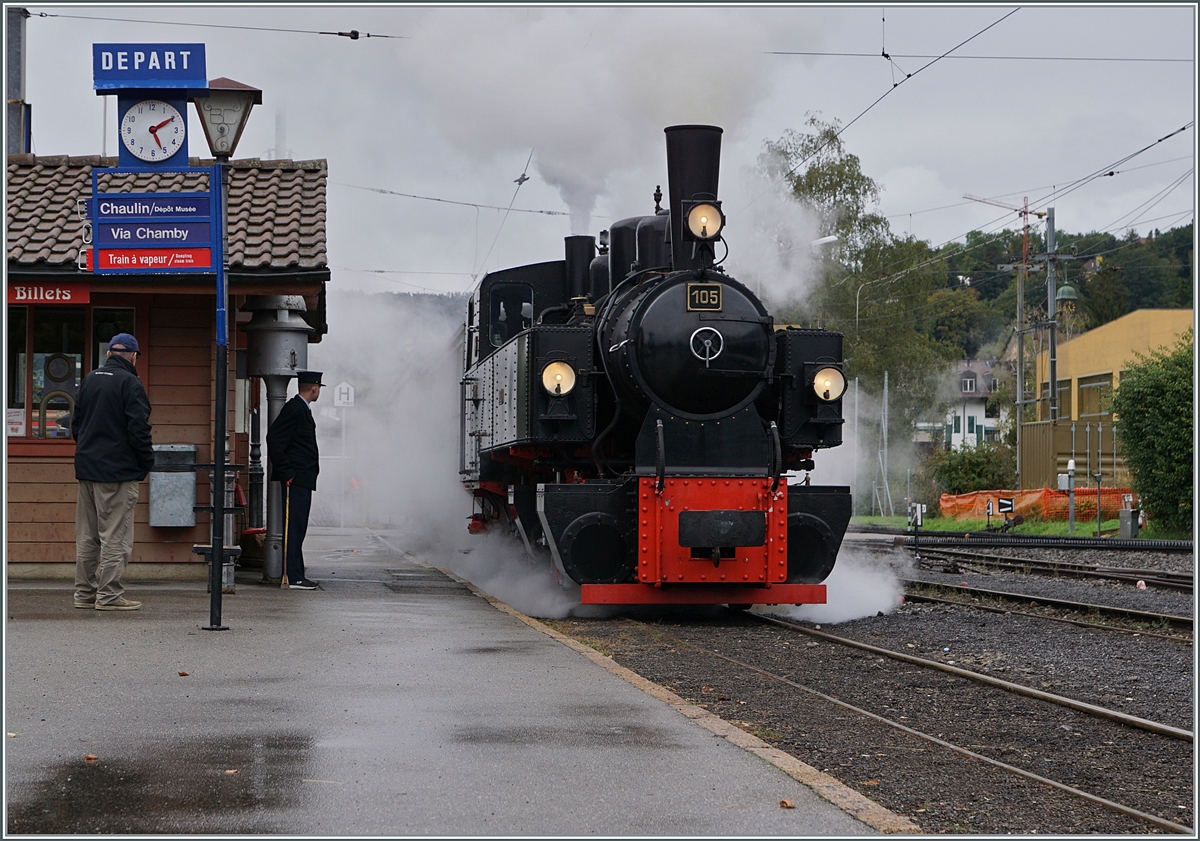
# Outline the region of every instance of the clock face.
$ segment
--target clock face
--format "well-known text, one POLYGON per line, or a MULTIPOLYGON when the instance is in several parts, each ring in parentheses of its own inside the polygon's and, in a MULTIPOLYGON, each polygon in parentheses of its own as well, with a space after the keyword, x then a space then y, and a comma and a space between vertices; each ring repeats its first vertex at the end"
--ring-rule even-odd
POLYGON ((121 140, 130 153, 142 161, 159 162, 169 159, 182 148, 186 130, 186 119, 174 106, 159 100, 149 99, 135 103, 125 113, 121 121, 120 132, 121 140))

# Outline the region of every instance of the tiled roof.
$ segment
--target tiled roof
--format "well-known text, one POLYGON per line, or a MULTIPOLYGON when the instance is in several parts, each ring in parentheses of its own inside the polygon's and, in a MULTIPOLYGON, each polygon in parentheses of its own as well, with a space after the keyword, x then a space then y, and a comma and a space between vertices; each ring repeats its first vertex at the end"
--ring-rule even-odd
MULTIPOLYGON (((301 161, 244 159, 230 162, 228 172, 228 265, 235 270, 285 270, 326 268, 326 160, 301 161)), ((74 265, 83 243, 82 199, 90 197, 92 167, 117 167, 117 158, 19 155, 8 155, 7 178, 7 252, 10 265, 54 267, 74 265)), ((173 173, 100 175, 100 190, 107 192, 207 191, 207 174, 173 173)), ((190 166, 212 166, 212 161, 191 158, 190 166)))

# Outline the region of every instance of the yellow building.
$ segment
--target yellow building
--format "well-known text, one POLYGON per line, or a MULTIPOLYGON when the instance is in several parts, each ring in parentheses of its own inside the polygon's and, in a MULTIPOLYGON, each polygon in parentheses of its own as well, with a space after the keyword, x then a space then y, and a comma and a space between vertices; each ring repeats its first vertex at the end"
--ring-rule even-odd
POLYGON ((1023 488, 1055 487, 1057 474, 1066 472, 1068 459, 1075 458, 1077 483, 1082 486, 1093 484, 1092 473, 1101 472, 1103 486, 1128 486, 1130 482, 1123 458, 1117 453, 1110 404, 1113 391, 1119 387, 1121 375, 1141 355, 1175 343, 1193 324, 1194 315, 1191 309, 1140 309, 1058 345, 1056 366, 1059 421, 1049 421, 1048 390, 1048 352, 1037 354, 1036 381, 1039 385, 1036 422, 1023 424, 1021 440, 1021 484, 1023 488))

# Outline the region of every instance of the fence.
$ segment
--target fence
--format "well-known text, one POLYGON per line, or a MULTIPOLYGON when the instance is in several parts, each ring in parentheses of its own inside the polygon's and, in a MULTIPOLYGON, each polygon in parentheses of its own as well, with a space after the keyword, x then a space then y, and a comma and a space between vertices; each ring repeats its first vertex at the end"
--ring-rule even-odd
MULTIPOLYGON (((1014 499, 1014 514, 1019 514, 1026 519, 1049 520, 1067 520, 1069 512, 1069 492, 1046 489, 1026 490, 1028 491, 1000 490, 979 491, 960 495, 942 494, 939 502, 942 516, 957 519, 987 519, 986 507, 989 500, 993 503, 993 516, 998 516, 999 497, 1014 499)), ((1125 507, 1124 498, 1132 495, 1133 507, 1137 508, 1137 498, 1129 488, 1100 488, 1101 517, 1105 519, 1116 519, 1118 511, 1125 507)), ((1096 517, 1097 492, 1095 488, 1077 487, 1075 491, 1075 512, 1077 521, 1096 517)))

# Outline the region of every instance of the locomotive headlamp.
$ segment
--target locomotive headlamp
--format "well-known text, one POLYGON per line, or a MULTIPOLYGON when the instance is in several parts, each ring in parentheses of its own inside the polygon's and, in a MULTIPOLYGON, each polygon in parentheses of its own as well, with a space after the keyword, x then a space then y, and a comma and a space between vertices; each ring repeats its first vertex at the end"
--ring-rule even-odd
POLYGON ((717 240, 726 222, 718 202, 694 202, 685 210, 686 228, 691 238, 702 241, 708 241, 717 240))
POLYGON ((831 402, 840 398, 844 392, 846 383, 845 378, 841 371, 832 367, 819 369, 814 378, 813 388, 818 398, 823 401, 831 402))
POLYGON ((565 396, 573 390, 576 382, 576 375, 574 370, 568 363, 561 361, 554 361, 545 366, 542 372, 542 384, 546 391, 553 396, 565 396))

